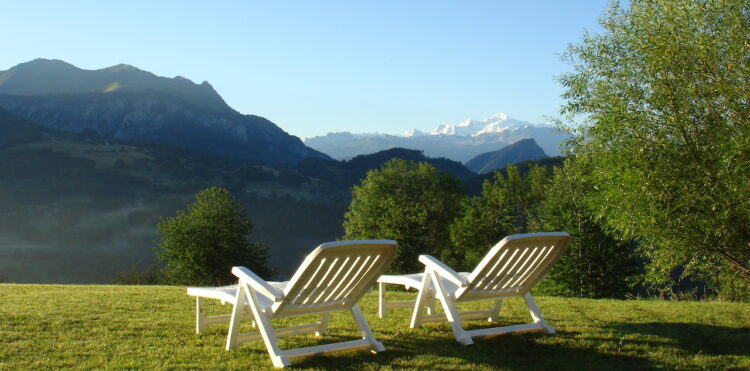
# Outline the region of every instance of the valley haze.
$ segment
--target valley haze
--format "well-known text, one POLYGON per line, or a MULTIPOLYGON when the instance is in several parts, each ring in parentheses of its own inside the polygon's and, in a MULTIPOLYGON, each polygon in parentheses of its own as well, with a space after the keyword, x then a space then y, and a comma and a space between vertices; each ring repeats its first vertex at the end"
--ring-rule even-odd
POLYGON ((351 198, 351 188, 370 171, 394 157, 426 162, 461 179, 475 193, 489 174, 478 175, 463 164, 482 154, 471 164, 482 174, 497 169, 497 165, 543 157, 566 137, 550 127, 514 120, 501 113, 484 120, 469 120, 456 124, 442 124, 431 133, 413 131, 399 135, 369 135, 335 134, 320 138, 342 137, 354 140, 335 142, 343 148, 355 146, 366 152, 349 152, 344 156, 328 147, 311 148, 314 137, 304 142, 263 117, 240 113, 230 107, 208 82, 197 84, 183 77, 167 78, 124 64, 89 71, 60 60, 36 59, 0 72, 0 268, 0 280, 22 282, 88 283, 109 281, 122 272, 142 271, 155 264, 154 249, 158 240, 156 223, 189 205, 198 191, 215 185, 227 188, 245 208, 255 227, 250 238, 268 243, 271 264, 282 278, 316 244, 337 239, 343 235, 342 220, 351 198), (337 161, 331 157, 348 157, 348 161, 337 161), (362 141, 376 143, 368 148, 362 141))

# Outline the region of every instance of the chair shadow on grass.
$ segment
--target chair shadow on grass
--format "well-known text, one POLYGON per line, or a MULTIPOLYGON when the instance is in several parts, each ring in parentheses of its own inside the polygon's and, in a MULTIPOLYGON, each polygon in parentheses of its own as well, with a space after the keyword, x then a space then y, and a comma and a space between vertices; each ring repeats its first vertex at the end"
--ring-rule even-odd
POLYGON ((699 353, 715 355, 746 355, 750 354, 750 332, 750 327, 736 328, 695 323, 673 323, 651 322, 649 323, 614 323, 609 325, 612 329, 626 333, 656 336, 672 340, 674 345, 689 353, 695 354, 699 353))
MULTIPOLYGON (((384 334, 380 340, 386 346, 386 351, 375 355, 364 352, 350 352, 336 356, 324 355, 301 359, 294 362, 292 368, 315 368, 337 370, 359 370, 386 366, 390 369, 401 370, 411 370, 416 367, 428 370, 441 370, 470 369, 476 367, 487 369, 527 370, 532 369, 581 370, 596 369, 619 370, 648 369, 654 367, 647 359, 633 356, 605 354, 589 348, 575 348, 560 344, 548 344, 543 342, 544 337, 554 336, 566 338, 565 343, 574 343, 573 338, 578 334, 561 332, 555 335, 529 334, 505 335, 487 339, 477 339, 474 345, 466 347, 456 342, 450 330, 445 328, 429 328, 384 334)), ((328 339, 333 341, 348 340, 347 339, 328 339)))

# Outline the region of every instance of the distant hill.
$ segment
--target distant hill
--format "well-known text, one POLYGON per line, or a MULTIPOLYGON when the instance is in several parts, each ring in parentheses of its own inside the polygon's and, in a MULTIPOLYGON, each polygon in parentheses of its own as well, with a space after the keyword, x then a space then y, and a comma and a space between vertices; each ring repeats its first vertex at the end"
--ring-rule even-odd
POLYGON ((271 166, 258 161, 242 159, 157 144, 145 144, 100 137, 91 132, 71 133, 47 128, 0 109, 0 277, 6 281, 72 283, 108 282, 115 273, 135 268, 144 269, 153 263, 157 224, 161 217, 171 216, 191 202, 195 193, 209 186, 225 186, 245 207, 255 227, 251 239, 267 242, 270 250, 272 267, 279 268, 282 277, 312 248, 322 242, 334 240, 343 234, 342 218, 348 204, 346 199, 319 193, 311 184, 319 182, 283 165, 271 166))
POLYGON ((468 169, 461 163, 443 158, 434 158, 426 157, 422 151, 399 148, 394 148, 367 155, 361 155, 347 161, 324 160, 311 158, 301 161, 295 168, 306 177, 326 180, 322 183, 330 187, 331 191, 346 197, 350 196, 351 186, 358 184, 366 175, 369 170, 378 169, 386 162, 394 158, 399 158, 413 161, 430 163, 438 169, 446 172, 460 179, 469 179, 478 176, 468 169))
POLYGON ((164 144, 271 163, 284 163, 293 164, 310 157, 327 159, 328 156, 305 146, 299 138, 290 135, 265 118, 241 114, 229 107, 208 83, 196 84, 182 77, 164 78, 128 65, 119 65, 98 70, 83 70, 62 61, 38 59, 0 72, 0 107, 44 126, 70 132, 92 131, 104 137, 140 142, 164 144))
POLYGON ((443 158, 426 157, 422 151, 399 148, 395 148, 368 155, 359 155, 348 161, 343 161, 345 167, 355 170, 367 171, 372 169, 376 169, 386 162, 394 158, 398 158, 418 162, 426 162, 431 164, 438 169, 446 172, 460 179, 466 179, 477 175, 459 162, 443 158))
POLYGON ((466 167, 477 173, 484 174, 499 169, 503 168, 510 164, 530 160, 535 160, 548 157, 542 149, 537 144, 533 138, 520 140, 499 150, 480 154, 467 162, 466 167))

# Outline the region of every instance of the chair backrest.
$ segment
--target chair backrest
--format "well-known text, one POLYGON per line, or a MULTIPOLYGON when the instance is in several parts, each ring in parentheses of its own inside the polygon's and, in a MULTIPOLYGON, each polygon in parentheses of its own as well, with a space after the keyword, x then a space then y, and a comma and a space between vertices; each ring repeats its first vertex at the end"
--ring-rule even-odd
POLYGON ((457 301, 498 298, 509 296, 523 295, 531 289, 537 282, 543 278, 552 266, 559 258, 569 245, 570 237, 568 233, 562 232, 519 234, 506 237, 490 249, 468 278, 469 284, 455 293, 457 301))
POLYGON ((390 240, 362 240, 360 241, 344 241, 324 243, 311 252, 305 259, 284 289, 284 300, 273 305, 274 314, 287 314, 310 313, 351 308, 372 287, 379 276, 383 274, 396 257, 397 242, 390 240))

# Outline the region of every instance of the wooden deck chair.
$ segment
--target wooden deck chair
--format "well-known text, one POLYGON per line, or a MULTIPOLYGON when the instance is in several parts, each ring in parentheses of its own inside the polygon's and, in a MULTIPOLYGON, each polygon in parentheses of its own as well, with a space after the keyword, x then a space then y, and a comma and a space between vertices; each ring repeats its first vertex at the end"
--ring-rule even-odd
POLYGON ((360 298, 367 292, 395 258, 397 245, 395 241, 387 240, 326 242, 311 252, 304 260, 289 282, 266 282, 245 267, 233 267, 232 273, 240 279, 238 285, 215 288, 188 288, 188 294, 197 297, 197 319, 196 330, 200 333, 210 323, 230 321, 226 349, 230 350, 240 343, 255 340, 263 340, 274 366, 283 367, 290 365, 290 359, 330 352, 358 349, 369 349, 374 352, 380 352, 385 350, 382 344, 376 340, 358 305, 360 298), (330 311, 350 310, 362 334, 362 339, 287 350, 281 350, 278 345, 278 337, 315 332, 319 336, 326 332, 330 311), (203 314, 201 299, 207 297, 235 304, 231 315, 207 317, 203 314), (275 318, 317 313, 321 316, 320 322, 284 328, 274 328, 270 320, 275 318), (259 331, 248 333, 238 333, 241 319, 252 319, 259 331))
POLYGON ((415 328, 426 322, 447 321, 451 323, 452 330, 457 341, 465 345, 473 344, 472 338, 490 336, 516 332, 542 331, 548 333, 554 333, 554 329, 546 323, 530 292, 537 282, 541 280, 566 249, 571 237, 563 232, 512 235, 505 238, 490 249, 472 273, 458 273, 430 255, 421 255, 418 260, 426 266, 424 274, 398 275, 383 275, 379 280, 379 317, 386 317, 388 309, 414 306, 410 327, 415 328), (497 321, 503 298, 522 296, 525 300, 534 323, 481 329, 467 331, 462 328, 461 320, 487 318, 492 322, 497 321), (419 290, 416 301, 386 302, 385 291, 385 284, 395 284, 419 290), (493 300, 490 310, 484 310, 458 313, 456 303, 479 300, 493 300), (446 314, 435 314, 434 309, 434 299, 438 298, 446 314), (427 315, 422 313, 427 306, 427 315))

